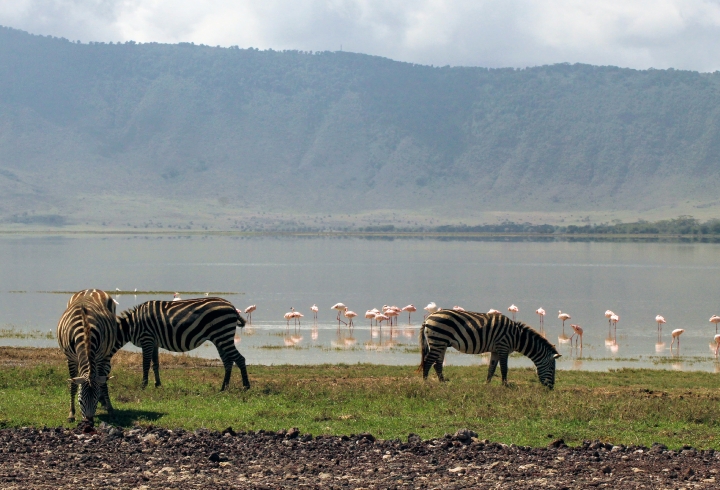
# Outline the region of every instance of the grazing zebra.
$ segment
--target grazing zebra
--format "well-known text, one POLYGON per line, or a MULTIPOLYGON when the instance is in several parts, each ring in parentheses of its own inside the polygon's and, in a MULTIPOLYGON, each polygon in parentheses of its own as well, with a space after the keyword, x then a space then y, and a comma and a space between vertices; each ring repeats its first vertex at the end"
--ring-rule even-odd
POLYGON ((68 421, 72 423, 75 419, 75 406, 74 399, 80 385, 78 400, 84 421, 93 423, 98 401, 102 402, 111 416, 113 411, 108 392, 107 381, 111 367, 110 362, 112 355, 117 351, 116 342, 117 326, 113 303, 108 304, 105 300, 107 293, 97 290, 86 290, 75 294, 59 321, 57 329, 58 344, 66 355, 70 378, 70 409, 68 421), (109 309, 111 304, 113 312, 109 309))
POLYGON ((240 368, 244 389, 250 388, 244 357, 235 348, 234 339, 236 327, 245 327, 245 321, 233 305, 224 299, 212 297, 204 297, 190 300, 156 301, 149 301, 122 312, 118 318, 120 347, 129 341, 143 350, 143 388, 147 386, 149 369, 152 361, 156 387, 160 385, 158 351, 159 347, 175 352, 185 352, 195 349, 207 341, 213 342, 225 367, 225 375, 221 390, 225 390, 229 383, 233 362, 240 368))
POLYGON ((421 369, 426 380, 431 366, 434 367, 440 381, 444 381, 442 366, 446 350, 450 345, 462 353, 476 354, 492 352, 488 372, 487 383, 491 381, 499 361, 503 384, 507 386, 508 355, 514 351, 518 351, 531 359, 536 366, 540 382, 552 390, 554 385, 555 375, 555 360, 561 356, 552 344, 534 330, 521 322, 515 322, 503 315, 491 315, 483 313, 459 312, 452 310, 441 310, 427 317, 420 330, 421 369))

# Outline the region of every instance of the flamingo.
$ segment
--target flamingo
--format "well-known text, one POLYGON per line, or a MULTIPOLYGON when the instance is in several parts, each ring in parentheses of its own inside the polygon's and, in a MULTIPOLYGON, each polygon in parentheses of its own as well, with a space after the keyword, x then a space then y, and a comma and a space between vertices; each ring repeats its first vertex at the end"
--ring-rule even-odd
POLYGON ((407 311, 408 313, 408 324, 410 324, 410 317, 411 313, 417 311, 417 308, 412 304, 410 304, 402 308, 402 311, 407 311))
POLYGON ((180 294, 177 292, 175 292, 173 296, 173 300, 171 301, 180 301, 181 299, 180 294))
POLYGON ((368 319, 370 319, 370 325, 372 329, 372 320, 375 319, 376 313, 372 310, 367 310, 365 314, 365 318, 368 319))
POLYGON ((349 319, 348 327, 349 326, 353 326, 353 318, 357 316, 357 313, 353 312, 354 311, 349 311, 347 307, 345 307, 344 316, 349 319))
POLYGON ((676 329, 672 331, 671 336, 672 336, 671 349, 672 351, 672 346, 674 343, 677 338, 677 340, 678 346, 677 351, 679 355, 680 341, 680 335, 686 330, 682 329, 676 329))
POLYGON ((657 321, 658 327, 658 333, 660 333, 662 328, 662 324, 664 324, 667 322, 666 321, 662 315, 657 315, 655 318, 656 323, 657 321))
POLYGON ((300 325, 300 319, 305 316, 301 313, 293 310, 292 312, 293 314, 293 318, 294 318, 296 322, 296 326, 299 325, 300 325))
POLYGON ((512 318, 514 322, 515 320, 515 315, 519 310, 519 309, 516 305, 512 304, 509 308, 508 306, 508 311, 512 313, 512 318))
POLYGON ((289 327, 289 320, 295 318, 294 315, 294 307, 291 307, 291 311, 284 314, 284 318, 285 318, 287 322, 287 326, 289 327))
POLYGON ((718 357, 718 353, 720 349, 720 334, 716 334, 714 337, 715 344, 716 344, 715 351, 715 355, 716 359, 718 357))
POLYGON ((718 332, 718 323, 720 323, 720 316, 716 315, 713 315, 709 320, 709 322, 714 323, 716 328, 716 335, 718 332))
POLYGON ((458 305, 452 307, 453 310, 459 312, 466 312, 466 310, 460 306, 456 306, 458 305))
POLYGON ((340 326, 340 322, 347 324, 343 321, 340 318, 341 313, 345 311, 346 307, 343 303, 338 303, 331 307, 331 309, 335 309, 338 310, 337 318, 336 318, 338 322, 338 327, 340 326))
POLYGON ((610 329, 611 323, 611 318, 613 314, 614 316, 614 312, 610 310, 606 310, 605 314, 604 314, 605 316, 608 320, 609 329, 610 329))
POLYGON ((540 330, 542 331, 544 327, 544 317, 546 313, 546 311, 541 307, 534 312, 540 317, 540 330))
POLYGON ((571 319, 571 317, 569 314, 565 313, 564 313, 560 310, 559 309, 558 319, 561 319, 562 321, 562 326, 563 330, 562 334, 564 338, 565 337, 564 326, 564 322, 567 320, 571 319))
POLYGON ((500 315, 502 314, 499 310, 493 309, 492 308, 486 313, 489 315, 500 315))
POLYGON ((379 324, 383 321, 385 321, 389 320, 389 317, 383 314, 378 312, 375 316, 376 323, 379 324))
POLYGON ((613 314, 611 317, 612 324, 613 322, 615 337, 616 335, 616 331, 617 323, 619 320, 619 315, 618 315, 614 313, 613 314))
POLYGON ((427 306, 423 308, 424 310, 428 311, 428 315, 424 316, 426 317, 436 312, 440 309, 436 304, 435 302, 429 302, 427 306))
POLYGON ((252 312, 256 310, 256 305, 255 304, 248 306, 244 311, 244 312, 247 316, 247 320, 250 324, 251 320, 252 312))
POLYGON ((392 327, 392 319, 398 316, 399 315, 399 311, 390 307, 384 313, 384 315, 388 317, 390 320, 390 324, 392 327))
MULTIPOLYGON (((581 350, 582 348, 582 342, 583 330, 580 326, 575 324, 570 324, 571 328, 574 330, 574 334, 570 337, 570 341, 572 344, 572 338, 576 336, 576 335, 579 337, 580 345, 581 350)), ((577 345, 577 338, 576 340, 576 347, 577 345)))
POLYGON ((310 308, 314 315, 314 320, 317 320, 317 316, 319 309, 316 305, 317 304, 313 304, 310 308))

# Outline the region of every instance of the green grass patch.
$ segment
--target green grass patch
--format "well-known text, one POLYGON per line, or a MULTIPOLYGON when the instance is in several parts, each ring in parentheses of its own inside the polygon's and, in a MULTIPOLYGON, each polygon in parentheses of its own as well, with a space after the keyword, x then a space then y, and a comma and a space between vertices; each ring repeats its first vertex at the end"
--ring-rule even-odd
MULTIPOLYGON (((559 437, 574 446, 586 439, 648 446, 657 441, 675 449, 687 443, 695 447, 720 449, 720 395, 716 373, 625 369, 602 372, 559 371, 555 390, 549 391, 542 387, 532 369, 510 369, 511 387, 503 387, 497 379, 485 385, 486 367, 446 367, 447 383, 439 384, 435 378, 424 382, 412 367, 367 365, 269 366, 248 366, 253 389, 241 391, 239 371, 235 368, 229 391, 219 393, 223 370, 212 362, 187 356, 165 356, 161 359, 163 387, 140 390, 140 356, 126 352, 114 366, 109 390, 117 413, 113 423, 128 426, 138 423, 191 430, 202 427, 220 430, 232 425, 235 430, 277 430, 294 426, 313 434, 354 434, 367 431, 380 438, 404 438, 412 432, 431 439, 467 426, 481 437, 510 444, 542 446, 559 437)), ((69 408, 68 373, 60 356, 27 363, 20 354, 7 361, 0 356, 0 425, 7 427, 64 425, 69 408)), ((103 408, 99 408, 100 420, 108 420, 103 408)))

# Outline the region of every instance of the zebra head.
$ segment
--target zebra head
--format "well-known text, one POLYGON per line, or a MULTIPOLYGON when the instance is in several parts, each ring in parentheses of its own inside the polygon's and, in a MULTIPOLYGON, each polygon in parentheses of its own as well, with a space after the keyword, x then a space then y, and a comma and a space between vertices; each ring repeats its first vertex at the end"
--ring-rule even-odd
POLYGON ((554 388, 556 365, 556 359, 562 356, 560 353, 554 352, 544 358, 543 361, 537 364, 537 371, 540 383, 552 390, 554 388))
POLYGON ((83 418, 83 420, 88 422, 93 423, 94 418, 97 405, 102 393, 102 389, 107 381, 107 376, 93 376, 91 380, 88 375, 73 378, 68 381, 79 385, 78 401, 83 418))

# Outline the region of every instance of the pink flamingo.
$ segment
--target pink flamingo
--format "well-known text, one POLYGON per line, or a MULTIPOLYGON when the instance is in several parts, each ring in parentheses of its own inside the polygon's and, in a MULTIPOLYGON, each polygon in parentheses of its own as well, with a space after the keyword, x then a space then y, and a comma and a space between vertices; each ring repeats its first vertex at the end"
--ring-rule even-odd
POLYGON ((353 312, 354 311, 349 311, 347 307, 346 307, 344 312, 344 316, 349 319, 348 327, 349 326, 353 326, 353 318, 357 316, 357 313, 353 312))
POLYGON ((380 325, 379 324, 383 321, 385 321, 389 320, 389 317, 383 314, 378 312, 375 316, 376 324, 380 325))
POLYGON ((613 313, 612 317, 611 315, 611 320, 613 324, 615 337, 616 337, 616 333, 617 323, 619 320, 619 315, 613 313))
MULTIPOLYGON (((574 334, 570 337, 570 341, 572 344, 572 340, 576 335, 579 337, 580 345, 581 350, 582 348, 582 344, 583 330, 580 326, 575 324, 570 324, 571 328, 574 330, 574 334)), ((576 340, 576 347, 577 345, 577 338, 576 340)))
POLYGON ((244 312, 247 316, 247 319, 248 323, 251 323, 251 320, 252 312, 256 310, 256 305, 253 304, 253 305, 248 306, 244 311, 244 312))
POLYGON ((372 320, 375 319, 376 313, 372 310, 367 310, 365 314, 365 318, 368 319, 370 319, 370 325, 372 328, 372 320))
POLYGON ((564 326, 564 322, 567 320, 571 319, 571 316, 569 315, 570 314, 564 313, 560 310, 559 311, 558 319, 561 319, 562 321, 562 326, 563 330, 562 334, 564 338, 565 337, 564 326))
POLYGON ((656 323, 657 321, 658 327, 658 333, 660 333, 662 329, 662 324, 664 324, 667 322, 666 321, 662 315, 657 315, 655 318, 656 323))
POLYGON ((494 316, 503 314, 498 310, 492 308, 486 313, 489 315, 494 316))
POLYGON ((519 309, 516 305, 512 304, 509 308, 508 306, 508 311, 512 313, 512 318, 514 322, 515 320, 515 315, 519 310, 519 309))
POLYGON ((300 325, 300 319, 305 316, 301 313, 296 311, 293 311, 293 318, 295 319, 296 323, 296 325, 300 325))
POLYGON ((336 309, 338 312, 337 316, 338 326, 339 328, 341 322, 347 325, 347 323, 346 323, 340 319, 340 317, 341 313, 345 311, 346 307, 343 303, 338 303, 331 307, 331 309, 336 309))
POLYGON ((716 344, 715 351, 715 355, 716 359, 718 357, 718 353, 720 349, 720 334, 717 334, 714 336, 714 340, 716 344))
POLYGON ((407 311, 408 313, 408 324, 410 324, 410 317, 411 313, 417 311, 417 308, 412 304, 410 304, 402 308, 402 311, 407 311))
POLYGON ((400 313, 399 311, 390 307, 384 313, 390 320, 390 324, 392 327, 393 318, 396 318, 400 313))
POLYGON ((714 315, 709 319, 710 322, 715 324, 716 330, 716 335, 718 332, 718 323, 720 323, 720 316, 714 315))
POLYGON ((671 334, 672 338, 671 345, 671 353, 672 351, 672 346, 677 338, 677 340, 678 345, 677 350, 677 354, 679 354, 680 342, 680 335, 686 330, 682 329, 674 329, 671 334))
POLYGON ((289 327, 289 320, 295 318, 294 313, 294 309, 295 308, 291 307, 291 311, 284 314, 284 318, 285 318, 287 322, 287 326, 289 327))
POLYGON ((175 292, 173 296, 173 300, 171 301, 178 301, 182 300, 179 293, 177 292, 175 292))
POLYGON ((460 306, 454 306, 451 308, 455 311, 460 312, 466 312, 466 310, 460 306))
POLYGON ((542 332, 544 328, 544 317, 546 313, 546 311, 541 307, 534 312, 540 317, 540 331, 542 332))
POLYGON ((317 304, 313 304, 310 308, 310 309, 313 313, 314 317, 314 320, 317 320, 317 316, 319 309, 316 305, 317 304))

